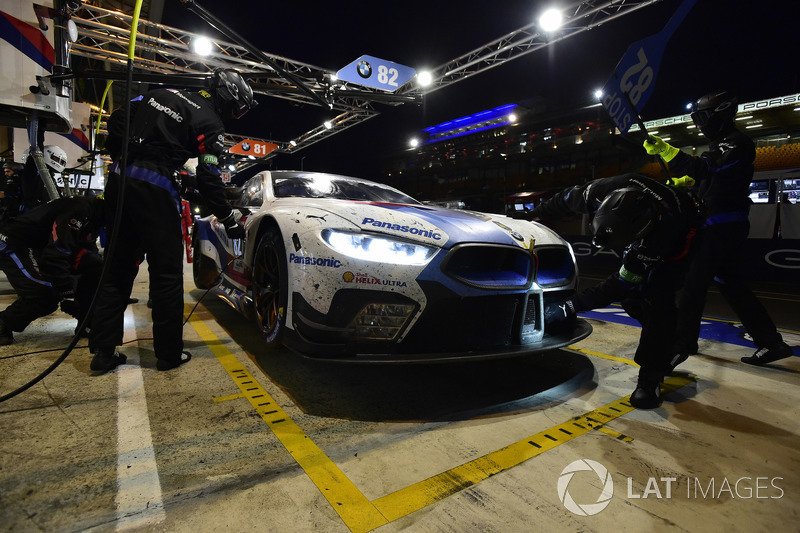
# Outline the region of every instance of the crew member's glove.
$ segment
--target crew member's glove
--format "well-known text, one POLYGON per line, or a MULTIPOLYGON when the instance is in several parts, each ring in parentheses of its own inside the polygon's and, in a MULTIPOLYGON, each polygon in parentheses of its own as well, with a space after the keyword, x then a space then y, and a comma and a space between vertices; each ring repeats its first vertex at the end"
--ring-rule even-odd
POLYGON ((695 184, 695 180, 691 177, 687 175, 685 175, 679 178, 670 178, 667 184, 677 188, 686 187, 691 187, 695 184))
POLYGON ((552 301, 545 304, 544 314, 545 330, 549 333, 557 333, 566 331, 572 328, 575 322, 577 314, 573 303, 571 299, 552 301))
POLYGON ((230 239, 240 239, 245 238, 246 234, 244 227, 238 223, 233 212, 223 219, 220 220, 220 223, 224 226, 226 234, 230 239))
POLYGON ((680 150, 663 141, 660 137, 652 135, 644 141, 643 146, 649 155, 660 155, 665 162, 669 162, 678 154, 680 150))

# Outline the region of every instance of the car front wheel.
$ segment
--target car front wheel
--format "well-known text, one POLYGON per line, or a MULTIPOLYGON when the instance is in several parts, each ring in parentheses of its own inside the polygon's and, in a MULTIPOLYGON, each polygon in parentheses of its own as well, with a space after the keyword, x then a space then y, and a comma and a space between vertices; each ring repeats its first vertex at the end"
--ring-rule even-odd
POLYGON ((260 329, 268 346, 274 346, 280 343, 284 329, 288 292, 287 267, 285 248, 279 231, 275 228, 269 228, 260 240, 256 252, 252 271, 253 285, 253 296, 256 314, 260 329))

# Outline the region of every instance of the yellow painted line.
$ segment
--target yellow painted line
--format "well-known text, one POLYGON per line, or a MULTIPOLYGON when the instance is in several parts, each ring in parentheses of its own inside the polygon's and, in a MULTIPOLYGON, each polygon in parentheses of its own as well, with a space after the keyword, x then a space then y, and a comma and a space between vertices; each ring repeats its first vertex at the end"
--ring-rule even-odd
POLYGON ((632 442, 633 438, 615 431, 611 429, 604 426, 602 426, 595 429, 603 433, 613 437, 618 440, 625 442, 632 442))
POLYGON ((240 389, 242 394, 259 414, 278 439, 301 467, 351 531, 355 533, 367 532, 387 523, 386 519, 334 463, 302 430, 285 412, 211 331, 201 319, 193 315, 189 321, 200 336, 240 389))
MULTIPOLYGON (((218 401, 240 397, 246 397, 276 436, 302 468, 352 532, 365 533, 423 508, 593 430, 599 430, 622 440, 631 439, 604 426, 607 423, 636 409, 629 404, 629 397, 621 398, 602 407, 456 467, 370 502, 323 451, 319 449, 241 364, 232 352, 225 347, 200 318, 194 316, 189 320, 199 335, 241 390, 239 394, 222 397, 218 401)), ((674 376, 667 379, 661 387, 664 395, 697 380, 693 376, 674 376)), ((586 354, 638 366, 630 360, 571 346, 569 348, 586 354)))
POLYGON ((213 401, 216 403, 221 402, 238 399, 244 398, 246 397, 243 393, 240 393, 236 394, 213 398, 213 401))
POLYGON ((578 347, 573 345, 565 347, 570 350, 592 356, 610 360, 615 361, 634 366, 639 366, 638 364, 633 361, 634 360, 614 356, 578 347))
MULTIPOLYGON (((592 430, 601 428, 606 423, 636 409, 628 403, 629 397, 625 397, 585 414, 464 464, 377 499, 372 502, 390 522, 425 507, 501 472, 507 470, 592 430)), ((671 377, 665 383, 664 390, 670 392, 695 380, 690 377, 671 377)))

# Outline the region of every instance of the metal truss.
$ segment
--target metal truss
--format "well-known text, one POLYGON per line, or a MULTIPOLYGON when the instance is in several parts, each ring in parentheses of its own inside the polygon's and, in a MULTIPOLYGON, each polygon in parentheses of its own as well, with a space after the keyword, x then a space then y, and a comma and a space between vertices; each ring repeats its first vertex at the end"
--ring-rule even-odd
POLYGON ((426 89, 409 88, 405 91, 412 93, 417 91, 427 94, 495 67, 568 38, 662 0, 593 0, 577 2, 563 9, 564 21, 562 27, 556 32, 552 34, 537 32, 535 22, 520 28, 434 69, 432 73, 433 83, 426 89))
MULTIPOLYGON (((293 153, 380 114, 373 106, 375 102, 395 106, 410 102, 419 103, 424 95, 432 92, 625 15, 662 0, 591 0, 576 2, 563 10, 565 24, 554 35, 536 32, 536 24, 532 23, 433 69, 431 86, 422 88, 412 81, 393 94, 335 80, 333 72, 305 63, 266 53, 270 61, 304 85, 302 89, 242 46, 222 41, 215 41, 213 54, 201 57, 189 51, 190 42, 201 35, 139 19, 134 68, 145 72, 207 74, 217 67, 234 68, 247 73, 256 93, 318 107, 323 100, 330 109, 342 112, 330 123, 332 127, 320 126, 288 141, 270 141, 280 146, 267 159, 281 153, 293 153)), ((73 18, 78 28, 78 40, 72 44, 71 54, 121 67, 126 64, 132 17, 119 12, 84 4, 73 18)), ((238 136, 229 136, 225 143, 232 146, 238 142, 238 136)))

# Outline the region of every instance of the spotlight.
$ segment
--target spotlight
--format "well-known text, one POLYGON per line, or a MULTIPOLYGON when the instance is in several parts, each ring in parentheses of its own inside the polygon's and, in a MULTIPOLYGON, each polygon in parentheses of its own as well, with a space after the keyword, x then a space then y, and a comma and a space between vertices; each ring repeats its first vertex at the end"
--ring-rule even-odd
POLYGON ((563 16, 559 10, 552 8, 545 11, 539 18, 539 25, 544 32, 552 32, 560 28, 563 21, 563 16))
POLYGON ((432 84, 433 79, 431 73, 427 71, 423 71, 417 74, 417 83, 422 87, 426 87, 432 84))
POLYGON ((211 54, 213 49, 213 43, 209 38, 201 36, 201 37, 196 38, 191 41, 191 48, 194 53, 203 56, 207 56, 211 54))

